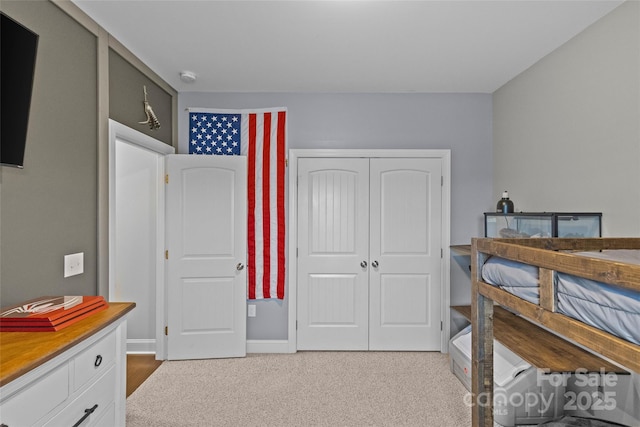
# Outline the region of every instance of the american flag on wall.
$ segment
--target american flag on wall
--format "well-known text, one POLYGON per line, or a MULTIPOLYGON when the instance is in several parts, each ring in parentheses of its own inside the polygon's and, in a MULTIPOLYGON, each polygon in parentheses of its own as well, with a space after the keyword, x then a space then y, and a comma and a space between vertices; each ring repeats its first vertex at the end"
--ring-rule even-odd
POLYGON ((266 299, 273 298, 284 299, 285 277, 285 180, 287 137, 286 108, 281 108, 254 110, 217 110, 201 108, 189 108, 189 154, 218 155, 246 155, 248 167, 248 242, 247 247, 248 299, 266 299))

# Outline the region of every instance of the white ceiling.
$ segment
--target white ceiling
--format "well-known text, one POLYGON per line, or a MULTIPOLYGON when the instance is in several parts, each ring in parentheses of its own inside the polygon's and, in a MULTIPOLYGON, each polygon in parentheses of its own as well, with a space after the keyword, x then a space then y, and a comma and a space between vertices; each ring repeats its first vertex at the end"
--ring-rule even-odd
POLYGON ((320 1, 116 0, 72 0, 83 10, 178 91, 219 92, 441 92, 491 93, 622 3, 622 0, 564 0, 374 1, 320 1), (183 69, 197 74, 197 81, 190 84, 180 81, 179 74, 183 69))

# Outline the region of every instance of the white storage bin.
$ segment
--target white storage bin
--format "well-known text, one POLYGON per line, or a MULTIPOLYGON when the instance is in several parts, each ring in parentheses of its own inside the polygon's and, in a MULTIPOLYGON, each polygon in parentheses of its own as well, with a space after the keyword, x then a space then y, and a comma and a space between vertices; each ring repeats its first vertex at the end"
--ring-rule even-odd
POLYGON ((633 376, 629 374, 578 371, 568 378, 566 389, 565 415, 596 419, 629 426, 640 426, 640 388, 633 381, 633 376))
MULTIPOLYGON (((547 374, 535 368, 498 342, 494 340, 494 421, 501 426, 510 427, 518 425, 533 425, 563 416, 564 396, 566 380, 562 374, 547 374)), ((450 366, 452 373, 458 377, 468 390, 471 391, 471 326, 468 326, 450 340, 449 347, 450 366)))

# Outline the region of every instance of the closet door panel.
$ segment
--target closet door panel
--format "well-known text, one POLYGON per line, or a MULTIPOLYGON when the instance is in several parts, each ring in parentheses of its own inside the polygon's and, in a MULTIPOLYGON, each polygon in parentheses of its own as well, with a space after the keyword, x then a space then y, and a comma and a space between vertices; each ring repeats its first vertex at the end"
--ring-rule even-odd
MULTIPOLYGON (((430 175, 420 170, 412 170, 394 169, 389 171, 379 172, 372 171, 375 181, 381 187, 375 188, 376 206, 372 206, 372 210, 376 210, 380 217, 375 232, 380 237, 374 241, 379 243, 378 249, 380 254, 391 255, 425 255, 431 250, 429 243, 429 183, 430 175)), ((406 162, 402 159, 401 164, 406 162)))
POLYGON ((370 168, 370 258, 371 262, 370 279, 370 311, 369 350, 440 350, 440 333, 441 231, 441 163, 439 159, 427 159, 393 158, 389 159, 371 159, 370 168))
POLYGON ((413 325, 420 326, 427 325, 430 319, 429 305, 424 303, 429 300, 430 283, 430 279, 429 275, 412 274, 386 274, 380 276, 380 324, 385 326, 402 325, 413 325))
POLYGON ((297 348, 303 350, 366 350, 368 346, 368 268, 360 265, 368 260, 368 159, 302 159, 298 159, 298 321, 297 348))

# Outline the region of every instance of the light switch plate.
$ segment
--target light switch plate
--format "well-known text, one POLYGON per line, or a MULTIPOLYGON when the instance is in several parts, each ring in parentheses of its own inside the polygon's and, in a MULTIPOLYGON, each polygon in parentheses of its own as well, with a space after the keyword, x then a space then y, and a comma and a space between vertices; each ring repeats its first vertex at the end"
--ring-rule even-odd
POLYGON ((248 317, 256 317, 256 305, 254 304, 249 304, 248 307, 247 313, 248 317))
POLYGON ((82 252, 80 253, 70 254, 64 256, 64 278, 84 273, 84 253, 82 252))

